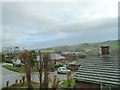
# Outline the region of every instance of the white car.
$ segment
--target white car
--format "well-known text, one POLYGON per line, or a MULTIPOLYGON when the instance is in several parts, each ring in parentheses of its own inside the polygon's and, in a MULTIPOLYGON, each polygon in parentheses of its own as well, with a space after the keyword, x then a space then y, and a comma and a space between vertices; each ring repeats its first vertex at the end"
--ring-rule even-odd
POLYGON ((22 64, 21 60, 15 60, 17 61, 13 62, 13 66, 18 66, 18 67, 22 66, 22 64))
POLYGON ((70 71, 70 70, 65 67, 60 67, 57 69, 57 73, 60 74, 65 74, 70 71))

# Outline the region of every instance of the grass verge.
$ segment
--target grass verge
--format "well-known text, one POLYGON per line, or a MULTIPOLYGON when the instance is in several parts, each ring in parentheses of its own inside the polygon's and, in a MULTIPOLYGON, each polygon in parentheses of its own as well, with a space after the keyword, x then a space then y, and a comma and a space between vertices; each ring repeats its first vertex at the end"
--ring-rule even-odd
POLYGON ((17 67, 10 65, 3 65, 3 67, 9 70, 17 72, 22 73, 24 72, 23 67, 17 67))

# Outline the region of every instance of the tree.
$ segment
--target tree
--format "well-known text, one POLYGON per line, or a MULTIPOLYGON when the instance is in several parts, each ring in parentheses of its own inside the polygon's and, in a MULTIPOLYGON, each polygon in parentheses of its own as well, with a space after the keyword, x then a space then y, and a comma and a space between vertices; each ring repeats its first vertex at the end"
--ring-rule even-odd
POLYGON ((60 81, 59 80, 56 74, 55 76, 54 74, 53 78, 50 78, 50 82, 52 89, 52 90, 56 90, 58 87, 60 81))
POLYGON ((1 58, 3 63, 5 60, 5 56, 2 52, 2 54, 0 58, 0 60, 1 58))
POLYGON ((39 86, 39 90, 41 90, 42 86, 42 78, 43 66, 43 62, 42 53, 39 51, 36 58, 36 66, 39 73, 39 80, 40 82, 39 86))
POLYGON ((50 60, 50 56, 49 52, 45 52, 47 53, 43 53, 43 57, 44 67, 44 86, 46 90, 48 89, 48 81, 49 83, 48 74, 48 61, 50 60))
POLYGON ((42 53, 39 51, 36 56, 36 66, 39 73, 39 77, 40 85, 39 84, 40 90, 43 88, 43 87, 47 90, 48 88, 48 81, 49 83, 48 74, 48 69, 49 71, 48 67, 48 63, 49 59, 50 59, 49 54, 48 52, 44 53, 42 53), (44 86, 42 84, 42 73, 44 69, 44 86))
POLYGON ((69 70, 67 73, 67 89, 69 90, 71 86, 72 74, 71 70, 70 72, 69 70))
POLYGON ((31 67, 32 65, 30 59, 31 53, 27 51, 23 52, 21 55, 21 59, 23 59, 25 66, 26 78, 27 78, 28 90, 32 89, 33 88, 31 80, 31 67))

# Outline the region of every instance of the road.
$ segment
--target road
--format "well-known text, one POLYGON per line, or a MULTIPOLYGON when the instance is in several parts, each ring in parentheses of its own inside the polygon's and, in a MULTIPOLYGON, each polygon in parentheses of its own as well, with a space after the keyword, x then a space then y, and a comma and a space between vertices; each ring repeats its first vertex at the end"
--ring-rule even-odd
MULTIPOLYGON (((20 74, 16 72, 11 71, 2 67, 2 63, 0 63, 0 86, 1 84, 0 89, 6 86, 6 82, 9 81, 9 85, 11 85, 15 83, 15 80, 19 80, 23 78, 21 77, 26 75, 22 74, 20 74)), ((57 75, 58 79, 61 80, 66 80, 67 78, 66 74, 57 74, 56 70, 55 72, 49 72, 49 78, 53 78, 53 75, 57 75)), ((32 81, 39 82, 38 76, 38 72, 33 72, 31 76, 33 77, 31 77, 32 81)), ((43 76, 44 78, 44 73, 43 76)), ((42 79, 43 81, 43 78, 42 79)))
MULTIPOLYGON (((57 71, 53 72, 49 72, 48 76, 50 80, 51 79, 52 79, 55 74, 60 81, 65 80, 67 79, 67 75, 65 74, 57 74, 57 71)), ((39 82, 38 75, 40 74, 37 72, 33 72, 32 75, 32 81, 37 82, 39 82)), ((41 75, 43 76, 42 80, 44 80, 44 74, 41 75)))
MULTIPOLYGON (((20 74, 16 72, 11 71, 2 67, 2 64, 0 64, 1 70, 0 70, 0 79, 1 79, 0 84, 3 85, 1 86, 3 88, 3 87, 6 87, 6 82, 9 81, 9 85, 11 85, 15 83, 15 80, 17 80, 17 79, 20 80, 22 78, 23 74, 20 74)), ((1 88, 0 88, 1 89, 1 88)))

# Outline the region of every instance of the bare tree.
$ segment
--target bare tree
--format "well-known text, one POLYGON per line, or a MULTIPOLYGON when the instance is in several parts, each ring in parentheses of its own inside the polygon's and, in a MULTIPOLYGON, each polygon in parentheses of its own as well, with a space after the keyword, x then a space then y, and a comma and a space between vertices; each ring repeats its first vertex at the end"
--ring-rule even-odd
POLYGON ((49 83, 48 74, 49 74, 48 71, 48 62, 50 59, 50 55, 48 51, 47 53, 43 53, 43 57, 44 67, 44 88, 47 90, 48 90, 48 81, 49 83))
POLYGON ((36 66, 39 73, 39 82, 40 80, 39 90, 41 90, 42 86, 42 78, 43 66, 43 62, 42 53, 40 51, 37 55, 36 60, 36 66))
POLYGON ((58 87, 60 81, 59 80, 57 76, 58 75, 53 75, 53 78, 50 78, 50 82, 52 90, 56 90, 58 87))
POLYGON ((24 60, 25 67, 26 77, 27 78, 28 90, 32 89, 33 88, 31 80, 31 67, 32 65, 30 59, 31 53, 27 51, 26 51, 21 54, 22 55, 21 58, 22 59, 24 60))
POLYGON ((71 86, 72 74, 71 70, 70 72, 69 70, 67 73, 67 89, 69 90, 69 89, 71 86))

